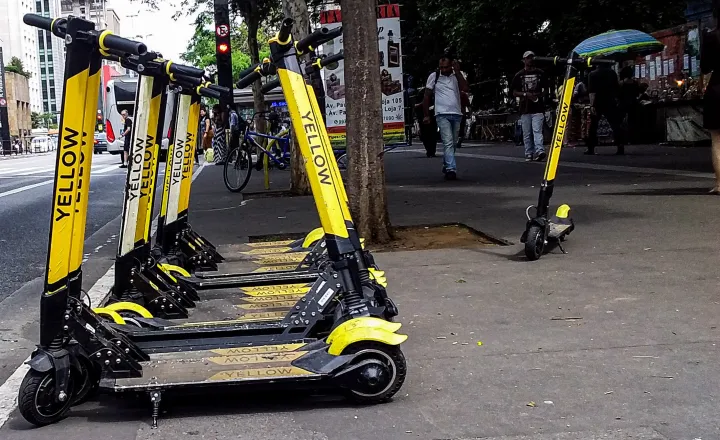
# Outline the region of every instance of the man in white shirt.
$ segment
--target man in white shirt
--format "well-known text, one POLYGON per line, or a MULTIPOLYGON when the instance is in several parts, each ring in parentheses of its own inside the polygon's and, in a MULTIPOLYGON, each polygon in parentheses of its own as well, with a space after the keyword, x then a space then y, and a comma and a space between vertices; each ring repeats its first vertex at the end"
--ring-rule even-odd
POLYGON ((468 84, 460 69, 459 63, 455 60, 451 61, 449 57, 445 56, 440 59, 438 70, 430 74, 427 80, 423 104, 424 116, 424 123, 430 123, 430 102, 434 97, 434 112, 444 148, 444 163, 443 170, 446 180, 456 180, 456 174, 455 149, 458 141, 462 115, 461 92, 467 93, 469 89, 468 84))

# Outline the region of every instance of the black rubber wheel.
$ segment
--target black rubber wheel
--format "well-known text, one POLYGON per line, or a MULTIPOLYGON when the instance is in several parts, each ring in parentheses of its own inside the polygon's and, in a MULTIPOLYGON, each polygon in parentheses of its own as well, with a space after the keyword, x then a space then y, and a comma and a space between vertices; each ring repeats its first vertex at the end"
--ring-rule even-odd
POLYGON ((399 391, 403 384, 406 377, 407 367, 405 358, 399 346, 390 346, 385 344, 373 342, 360 342, 349 346, 344 350, 342 354, 357 354, 356 362, 368 359, 376 359, 381 361, 388 367, 389 377, 384 378, 380 378, 386 384, 379 389, 371 393, 355 390, 349 387, 344 390, 346 397, 356 403, 366 405, 377 404, 385 402, 389 400, 399 391))
POLYGON ((224 166, 224 183, 228 190, 232 192, 239 192, 243 190, 247 184, 251 175, 252 169, 252 157, 246 149, 236 148, 229 153, 224 166))
POLYGON ((543 229, 538 226, 531 226, 527 234, 525 245, 525 253, 528 259, 532 261, 538 260, 543 254, 545 246, 545 241, 543 229))
POLYGON ((31 369, 26 375, 21 385, 18 398, 18 405, 21 415, 30 423, 37 426, 43 426, 55 423, 61 420, 65 417, 73 402, 73 385, 71 376, 68 389, 71 395, 63 402, 56 401, 55 396, 55 372, 52 370, 48 372, 41 373, 31 369))
POLYGON ((99 388, 100 378, 100 373, 94 364, 88 359, 80 356, 79 361, 81 369, 79 376, 75 382, 79 384, 76 392, 73 398, 72 406, 80 405, 93 397, 99 388))

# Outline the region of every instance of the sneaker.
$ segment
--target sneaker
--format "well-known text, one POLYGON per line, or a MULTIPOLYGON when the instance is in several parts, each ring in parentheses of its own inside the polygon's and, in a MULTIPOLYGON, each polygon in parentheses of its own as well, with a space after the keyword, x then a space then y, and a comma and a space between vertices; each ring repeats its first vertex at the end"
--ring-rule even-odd
POLYGON ((531 162, 533 159, 531 155, 526 155, 525 158, 525 162, 531 162))
POLYGON ((455 180, 457 179, 456 172, 454 171, 447 171, 445 174, 445 180, 455 180))
POLYGON ((538 161, 542 161, 546 159, 547 155, 543 150, 542 152, 538 153, 535 160, 538 161))
POLYGON ((121 168, 127 168, 127 165, 126 164, 122 164, 118 167, 121 168))

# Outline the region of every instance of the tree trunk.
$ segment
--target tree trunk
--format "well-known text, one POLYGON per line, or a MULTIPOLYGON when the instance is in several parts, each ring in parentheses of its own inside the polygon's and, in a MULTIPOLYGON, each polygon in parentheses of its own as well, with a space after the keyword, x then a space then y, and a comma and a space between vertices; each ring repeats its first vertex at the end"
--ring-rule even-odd
MULTIPOLYGON (((293 135, 291 149, 291 175, 290 190, 293 194, 302 195, 307 195, 311 193, 305 166, 305 161, 300 150, 296 145, 294 136, 293 135)), ((294 22, 292 32, 294 38, 298 41, 308 35, 309 29, 309 18, 306 0, 283 0, 283 12, 285 17, 293 18, 294 22)))
MULTIPOLYGON (((252 65, 260 63, 259 52, 259 48, 257 36, 260 19, 257 9, 257 5, 255 1, 251 1, 248 13, 243 17, 247 23, 248 31, 248 48, 250 52, 250 56, 252 65)), ((254 111, 257 113, 265 111, 265 104, 264 97, 261 92, 262 82, 258 79, 252 86, 254 102, 254 111)), ((262 117, 255 118, 256 124, 256 131, 261 132, 265 132, 265 119, 262 117)))
POLYGON ((348 165, 348 186, 351 208, 355 224, 360 236, 373 243, 386 243, 392 238, 387 207, 384 166, 382 155, 383 148, 381 88, 376 16, 377 0, 341 0, 344 39, 345 61, 346 122, 348 165))

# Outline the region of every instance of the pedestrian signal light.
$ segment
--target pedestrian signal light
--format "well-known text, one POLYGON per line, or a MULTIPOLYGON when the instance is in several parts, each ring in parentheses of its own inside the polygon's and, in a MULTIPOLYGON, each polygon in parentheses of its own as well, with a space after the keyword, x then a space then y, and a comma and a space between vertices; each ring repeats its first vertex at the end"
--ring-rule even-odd
POLYGON ((222 43, 218 45, 218 52, 224 54, 228 52, 229 48, 228 44, 224 43, 222 43))

